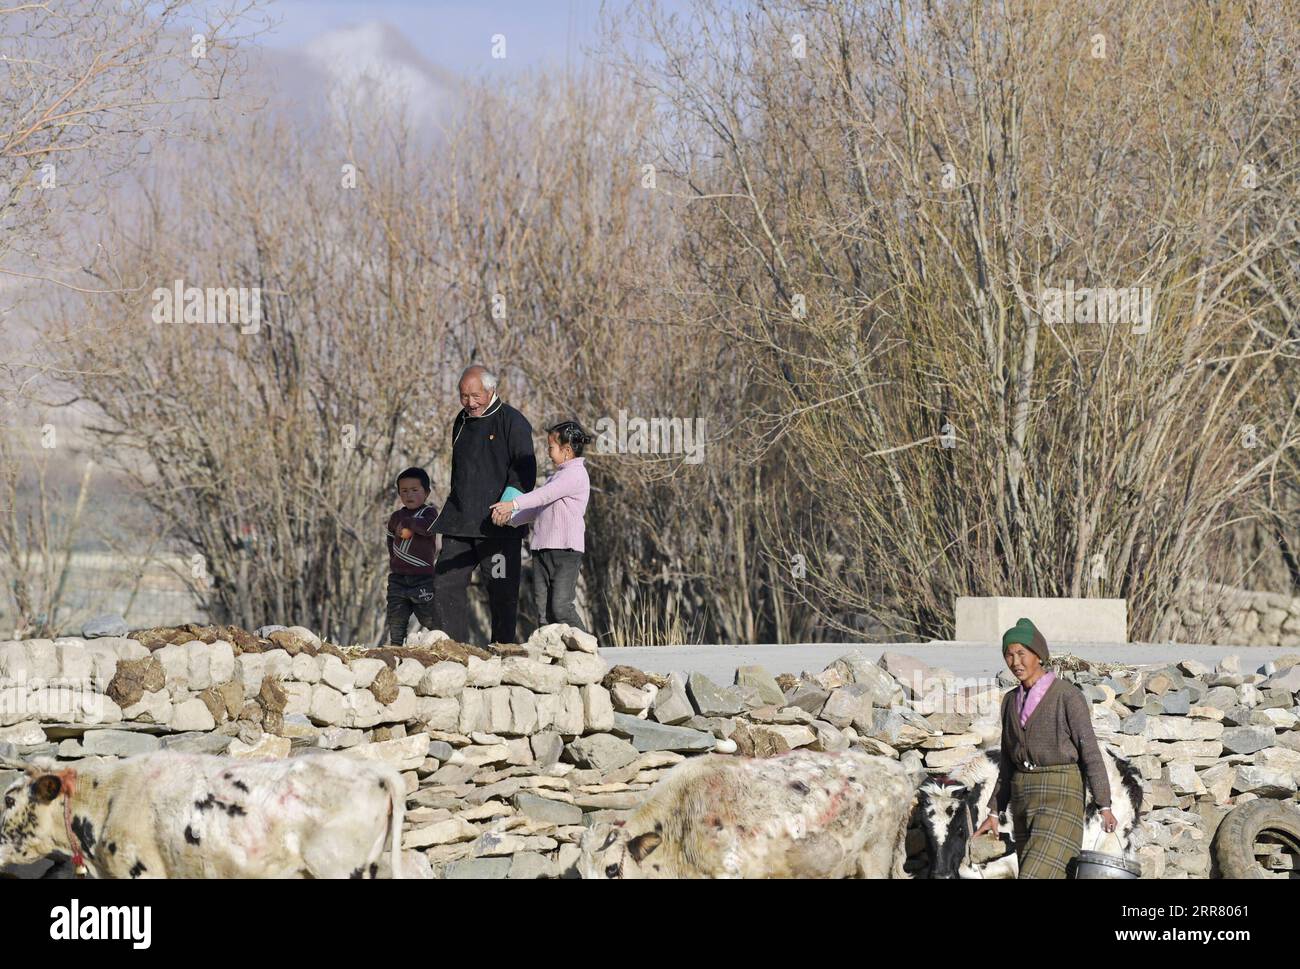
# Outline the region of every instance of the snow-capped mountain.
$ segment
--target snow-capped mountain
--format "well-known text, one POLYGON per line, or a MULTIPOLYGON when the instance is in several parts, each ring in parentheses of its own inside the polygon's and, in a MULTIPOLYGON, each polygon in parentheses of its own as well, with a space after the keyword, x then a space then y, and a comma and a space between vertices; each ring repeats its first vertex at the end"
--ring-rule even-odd
POLYGON ((303 111, 312 114, 324 107, 337 119, 349 108, 360 109, 365 117, 403 118, 418 128, 426 127, 445 117, 455 98, 458 81, 451 73, 438 68, 425 59, 396 27, 386 23, 370 22, 324 32, 298 50, 263 50, 262 67, 270 74, 272 99, 292 112, 303 111))

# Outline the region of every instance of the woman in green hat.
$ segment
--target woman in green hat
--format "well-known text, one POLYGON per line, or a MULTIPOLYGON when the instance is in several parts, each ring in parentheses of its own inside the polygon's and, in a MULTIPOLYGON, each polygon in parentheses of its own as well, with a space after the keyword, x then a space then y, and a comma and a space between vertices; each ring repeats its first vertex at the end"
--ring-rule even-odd
POLYGON ((1102 757, 1092 726, 1089 704, 1077 687, 1044 668, 1050 656, 1045 639, 1029 619, 1022 618, 1002 636, 1003 658, 1020 685, 1005 695, 1001 707, 1001 756, 998 782, 989 801, 991 813, 975 834, 998 831, 998 814, 1011 807, 1020 878, 1065 878, 1069 864, 1081 852, 1085 809, 1085 781, 1101 811, 1105 831, 1114 831, 1117 822, 1110 808, 1110 789, 1102 757))

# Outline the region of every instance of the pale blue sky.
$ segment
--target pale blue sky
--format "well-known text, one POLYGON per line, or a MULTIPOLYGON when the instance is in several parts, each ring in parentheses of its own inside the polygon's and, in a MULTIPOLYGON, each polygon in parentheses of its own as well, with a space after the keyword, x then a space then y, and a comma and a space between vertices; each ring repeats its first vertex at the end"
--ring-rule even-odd
MULTIPOLYGON (((626 0, 273 0, 267 10, 280 23, 274 32, 262 38, 264 44, 279 47, 298 47, 324 31, 374 20, 384 21, 400 28, 412 45, 436 66, 461 74, 476 75, 483 71, 561 64, 581 59, 583 47, 593 42, 602 6, 617 10, 626 6, 626 0), (491 37, 497 33, 506 35, 507 57, 504 63, 491 57, 491 37)), ((685 8, 685 0, 664 0, 666 10, 685 8)))

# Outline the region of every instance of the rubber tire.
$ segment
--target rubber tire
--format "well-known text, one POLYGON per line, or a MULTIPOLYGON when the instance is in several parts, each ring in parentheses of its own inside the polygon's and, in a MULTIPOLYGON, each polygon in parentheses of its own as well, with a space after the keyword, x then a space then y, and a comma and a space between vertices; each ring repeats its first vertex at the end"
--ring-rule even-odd
POLYGON ((1300 811, 1285 802, 1260 798, 1236 807, 1226 815, 1220 824, 1214 842, 1214 854, 1222 877, 1236 879, 1256 879, 1277 877, 1268 872, 1255 858, 1254 844, 1260 832, 1265 829, 1278 830, 1300 843, 1300 811))

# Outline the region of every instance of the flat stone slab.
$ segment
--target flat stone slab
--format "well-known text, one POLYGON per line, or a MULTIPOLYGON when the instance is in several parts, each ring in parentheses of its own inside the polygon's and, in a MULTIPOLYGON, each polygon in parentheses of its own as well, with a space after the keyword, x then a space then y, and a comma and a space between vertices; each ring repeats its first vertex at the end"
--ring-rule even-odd
POLYGON ((60 740, 72 737, 79 737, 86 733, 110 729, 117 732, 130 732, 156 735, 160 736, 174 733, 168 725, 136 722, 132 721, 114 722, 110 728, 100 724, 58 722, 40 723, 49 740, 60 740))
POLYGON ((512 799, 517 810, 534 821, 565 825, 582 823, 583 812, 578 806, 520 790, 512 799))
POLYGON ((211 732, 207 733, 189 733, 179 734, 162 738, 161 743, 162 748, 184 753, 224 754, 234 738, 211 732))
POLYGON ((661 724, 647 720, 642 720, 627 714, 615 713, 614 732, 629 737, 636 750, 640 752, 663 750, 683 752, 713 750, 716 739, 710 734, 688 728, 661 724))
POLYGON ((104 614, 93 618, 84 623, 82 629, 82 637, 88 640, 96 638, 111 637, 121 638, 127 636, 130 630, 126 622, 119 614, 104 614))
POLYGON ((734 716, 740 713, 744 707, 740 697, 736 691, 730 690, 715 683, 703 674, 696 672, 688 677, 687 690, 696 710, 703 716, 734 716))
POLYGON ((448 864, 443 872, 443 879, 466 880, 493 879, 503 879, 508 876, 512 863, 511 856, 471 858, 448 864))
POLYGON ((773 704, 779 707, 785 705, 785 697, 772 675, 759 664, 739 666, 736 675, 736 685, 749 686, 758 690, 761 701, 766 704, 773 704))
POLYGON ((99 755, 129 756, 159 750, 160 743, 157 737, 145 733, 107 729, 87 732, 81 739, 81 752, 88 756, 99 755))
POLYGON ((1276 742, 1276 735, 1273 727, 1257 726, 1242 726, 1223 729, 1221 739, 1224 749, 1230 753, 1249 754, 1274 746, 1276 742))
POLYGON ((511 879, 527 879, 554 878, 558 873, 558 869, 554 861, 539 853, 531 851, 522 851, 512 855, 507 877, 511 879))

